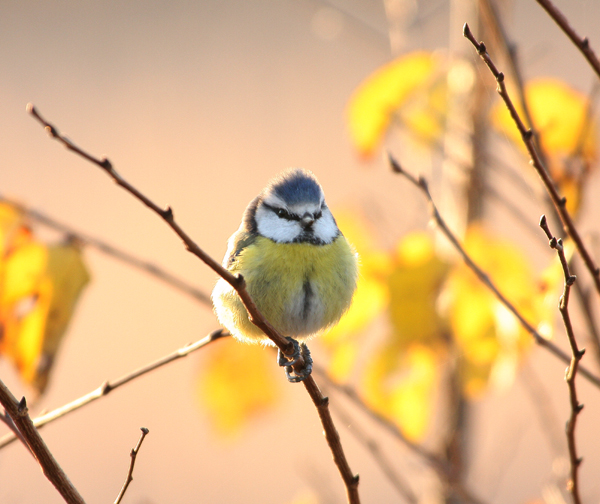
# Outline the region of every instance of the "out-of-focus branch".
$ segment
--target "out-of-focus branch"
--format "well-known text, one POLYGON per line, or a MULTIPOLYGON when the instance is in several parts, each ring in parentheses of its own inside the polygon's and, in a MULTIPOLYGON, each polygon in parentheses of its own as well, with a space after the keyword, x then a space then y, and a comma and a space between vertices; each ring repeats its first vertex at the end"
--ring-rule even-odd
MULTIPOLYGON (((389 157, 392 168, 395 172, 401 174, 422 191, 429 204, 431 215, 435 223, 461 256, 466 265, 470 268, 484 285, 494 293, 494 294, 511 313, 516 317, 519 322, 533 337, 537 344, 547 349, 565 363, 569 364, 571 361, 571 357, 551 341, 544 338, 535 328, 499 290, 489 277, 469 256, 456 237, 449 228, 437 209, 428 188, 426 180, 422 177, 417 178, 403 169, 395 159, 390 155, 389 157)), ((580 365, 579 372, 595 385, 600 388, 600 378, 585 368, 580 365)))
POLYGON ((574 333, 568 308, 571 286, 576 282, 576 277, 571 275, 565 254, 562 239, 554 237, 550 230, 544 214, 540 220, 540 225, 549 240, 549 246, 556 250, 564 273, 564 282, 563 293, 560 298, 559 309, 563 320, 572 354, 565 376, 569 391, 571 414, 566 426, 566 430, 570 463, 570 479, 568 485, 568 489, 572 495, 574 504, 581 504, 580 492, 578 480, 578 470, 582 460, 577 455, 575 436, 576 420, 583 407, 578 400, 575 380, 580 361, 584 355, 585 349, 579 349, 574 333))
POLYGON ((149 431, 147 428, 143 427, 141 429, 142 433, 135 447, 131 450, 130 455, 131 460, 127 476, 125 481, 114 503, 115 504, 120 504, 125 493, 129 485, 133 480, 133 472, 136 459, 141 445, 149 431))
POLYGON ((462 483, 456 480, 451 473, 451 469, 446 460, 428 449, 409 440, 397 426, 386 418, 371 408, 363 401, 354 388, 336 382, 330 379, 325 370, 315 364, 314 372, 320 375, 330 388, 342 394, 349 399, 362 411, 366 414, 412 452, 427 463, 444 483, 449 487, 465 502, 471 504, 485 504, 483 501, 471 493, 471 491, 464 487, 462 483))
MULTIPOLYGON (((163 366, 188 355, 223 337, 229 336, 228 332, 219 328, 197 342, 185 346, 158 360, 136 370, 114 381, 107 381, 95 390, 71 402, 45 414, 36 417, 33 421, 35 427, 39 429, 45 425, 79 409, 84 406, 101 398, 107 395, 114 390, 142 376, 163 366)), ((17 437, 13 434, 9 433, 0 439, 0 450, 15 441, 17 437)))
POLYGON ((0 401, 6 412, 10 417, 21 434, 27 446, 38 462, 45 476, 55 487, 67 503, 72 504, 84 504, 84 500, 68 478, 44 442, 29 416, 26 401, 24 397, 18 402, 14 396, 2 381, 0 381, 0 401))
POLYGON ((367 433, 366 429, 361 429, 348 413, 337 404, 333 408, 335 413, 340 419, 343 424, 348 426, 348 430, 369 452, 390 483, 403 498, 403 499, 411 504, 418 504, 418 499, 407 481, 393 468, 391 463, 383 452, 379 443, 371 436, 367 433))
POLYGON ((597 56, 591 47, 587 37, 580 37, 577 33, 571 26, 569 22, 562 12, 549 0, 537 0, 538 4, 545 10, 581 52, 584 56, 596 74, 600 77, 600 62, 597 56))
MULTIPOLYGON (((247 291, 244 278, 240 275, 234 275, 202 250, 182 228, 176 222, 171 208, 162 209, 146 196, 122 177, 113 167, 107 158, 98 159, 77 146, 72 141, 60 134, 57 128, 45 120, 38 112, 32 104, 28 104, 27 110, 35 119, 41 123, 52 138, 57 140, 68 149, 104 170, 111 179, 158 215, 183 241, 186 249, 201 260, 234 288, 248 312, 250 321, 261 329, 264 333, 281 351, 285 356, 293 357, 295 349, 293 342, 282 336, 264 317, 259 311, 247 291)), ((346 459, 340 439, 339 434, 336 429, 328 407, 328 399, 322 394, 313 377, 309 376, 302 381, 316 408, 322 424, 327 442, 346 488, 347 497, 350 504, 356 504, 360 502, 358 491, 358 477, 353 474, 346 459)), ((298 374, 305 369, 306 364, 301 355, 292 367, 298 374)))
POLYGON ((164 282, 207 306, 212 307, 209 295, 171 274, 156 264, 139 258, 101 240, 88 235, 62 223, 42 212, 0 195, 0 201, 8 203, 30 219, 69 236, 73 237, 83 244, 93 248, 128 265, 144 272, 164 282))
POLYGON ((531 129, 526 128, 517 111, 507 91, 504 79, 504 74, 498 70, 488 54, 484 42, 478 43, 474 37, 467 23, 465 23, 463 30, 464 35, 475 47, 479 55, 486 64, 497 81, 497 91, 505 103, 519 131, 530 156, 532 165, 540 177, 561 220, 564 230, 572 239, 595 283, 596 290, 600 296, 600 269, 595 263, 587 249, 566 207, 566 198, 560 196, 554 182, 545 167, 533 142, 533 134, 531 129))

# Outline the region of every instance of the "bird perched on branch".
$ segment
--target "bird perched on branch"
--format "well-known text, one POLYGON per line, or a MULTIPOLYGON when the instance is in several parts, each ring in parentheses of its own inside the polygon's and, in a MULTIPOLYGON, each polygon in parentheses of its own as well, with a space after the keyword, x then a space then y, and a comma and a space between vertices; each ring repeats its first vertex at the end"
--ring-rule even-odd
MULTIPOLYGON (((229 239, 223 266, 234 274, 240 274, 245 278, 247 290, 260 312, 281 335, 295 340, 305 340, 336 324, 349 307, 356 287, 357 273, 357 254, 342 234, 325 201, 323 190, 311 171, 295 168, 288 170, 271 180, 263 190, 246 208, 240 227, 229 239)), ((219 321, 236 339, 248 343, 272 344, 266 335, 249 320, 247 311, 233 287, 223 279, 219 279, 212 293, 214 308, 219 321)), ((279 364, 286 367, 289 381, 302 381, 303 376, 290 376, 292 363, 280 354, 279 364)), ((303 342, 299 349, 306 360, 311 358, 306 346, 303 342)))

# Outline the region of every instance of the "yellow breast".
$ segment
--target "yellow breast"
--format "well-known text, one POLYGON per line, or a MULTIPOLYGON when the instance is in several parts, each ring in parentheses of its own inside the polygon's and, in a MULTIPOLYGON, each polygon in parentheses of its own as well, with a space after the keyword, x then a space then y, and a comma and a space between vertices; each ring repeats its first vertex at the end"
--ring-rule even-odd
MULTIPOLYGON (((230 270, 242 274, 246 280, 248 291, 258 308, 271 324, 284 335, 296 338, 309 337, 336 323, 349 306, 356 286, 357 270, 357 256, 342 235, 328 245, 316 245, 305 243, 283 244, 259 236, 254 243, 243 250, 230 270)), ((235 291, 225 281, 220 280, 212 293, 218 319, 236 338, 251 342, 265 342, 266 336, 248 320, 247 313, 235 291)))

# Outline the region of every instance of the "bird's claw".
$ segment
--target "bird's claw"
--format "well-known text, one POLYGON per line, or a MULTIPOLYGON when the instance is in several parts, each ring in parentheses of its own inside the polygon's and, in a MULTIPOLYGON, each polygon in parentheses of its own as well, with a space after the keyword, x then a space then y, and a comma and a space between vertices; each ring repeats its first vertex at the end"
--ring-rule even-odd
POLYGON ((286 377, 290 383, 297 383, 303 381, 311 374, 313 361, 308 347, 303 343, 299 344, 295 339, 288 337, 286 338, 293 344, 294 348, 293 354, 288 357, 279 349, 277 359, 278 365, 285 368, 286 377), (296 370, 292 367, 302 358, 304 362, 304 366, 301 370, 296 370))

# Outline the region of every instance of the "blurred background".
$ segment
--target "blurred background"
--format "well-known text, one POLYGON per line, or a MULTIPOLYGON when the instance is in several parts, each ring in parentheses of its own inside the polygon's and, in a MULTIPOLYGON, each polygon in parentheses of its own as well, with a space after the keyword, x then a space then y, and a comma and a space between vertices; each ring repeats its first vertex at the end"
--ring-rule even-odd
MULTIPOLYGON (((438 1, 301 0, 128 2, 37 1, 3 2, 0 8, 0 109, 2 114, 0 192, 81 231, 159 265, 208 293, 216 275, 183 249, 181 242, 160 220, 95 167, 58 146, 24 110, 29 101, 75 143, 97 156, 107 155, 119 173, 160 205, 171 205, 180 224, 212 258, 221 258, 246 206, 272 176, 288 166, 302 166, 315 172, 340 223, 365 222, 381 251, 393 251, 407 233, 427 229, 427 207, 420 191, 390 170, 385 154, 388 148, 410 172, 427 175, 459 234, 467 223, 440 187, 446 176, 436 168, 441 162, 391 129, 368 154, 360 151, 349 132, 348 105, 359 85, 383 65, 416 49, 464 56, 475 71, 465 73, 464 89, 479 79, 489 84, 489 74, 461 33, 468 21, 478 38, 487 40, 469 3, 438 1)), ((114 501, 126 475, 131 450, 142 426, 149 429, 124 503, 344 502, 344 490, 323 437, 316 412, 302 386, 288 385, 279 369, 272 370, 276 399, 236 430, 222 435, 199 397, 211 353, 202 351, 161 369, 42 429, 43 438, 87 503, 114 501)), ((55 360, 47 391, 30 407, 33 414, 53 409, 209 333, 217 327, 212 309, 88 246, 82 251, 91 276, 55 360)), ((469 403, 462 480, 484 502, 569 502, 564 486, 568 464, 563 428, 570 412, 563 364, 543 349, 531 348, 515 380, 500 389, 490 389, 469 403), (551 413, 538 416, 540 401, 551 413)), ((587 97, 595 80, 588 64, 535 1, 503 2, 500 10, 510 39, 516 43, 524 79, 555 77, 587 97)), ((390 503, 404 501, 351 431, 354 425, 376 437, 421 502, 439 502, 440 485, 425 463, 330 388, 329 395, 351 411, 338 425, 352 470, 359 473, 362 502, 390 503)), ((539 272, 554 259, 542 232, 528 231, 545 211, 538 187, 517 198, 523 223, 492 201, 481 213, 498 237, 517 241, 534 270, 539 272)), ((14 443, 0 451, 0 501, 9 504, 62 501, 22 444, 14 443)), ((579 398, 585 405, 577 427, 582 498, 589 503, 600 499, 599 390, 578 378, 579 398)), ((596 36, 600 5, 593 0, 555 1, 580 34, 590 36, 592 47, 600 49, 596 36)), ((583 197, 577 216, 581 232, 592 242, 598 231, 599 201, 583 197)), ((0 361, 0 376, 17 397, 35 395, 6 359, 0 361)), ((448 421, 442 408, 414 439, 433 448, 448 421)), ((530 168, 517 148, 500 147, 494 154, 512 164, 515 174, 530 168)), ((367 343, 389 325, 384 312, 362 333, 367 343)), ((336 351, 316 341, 311 346, 317 362, 328 363, 336 351)), ((45 241, 61 240, 61 234, 33 223, 36 235, 45 241)), ((591 173, 584 190, 592 196, 600 189, 597 174, 591 173)), ((554 333, 558 345, 569 350, 560 323, 554 333)), ((497 100, 493 84, 484 91, 490 108, 497 100)), ((586 354, 585 365, 598 374, 598 363, 586 354)), ((512 196, 511 182, 498 182, 512 196)), ((277 367, 270 352, 265 366, 277 367)), ((535 188, 535 175, 526 179, 535 188)))

